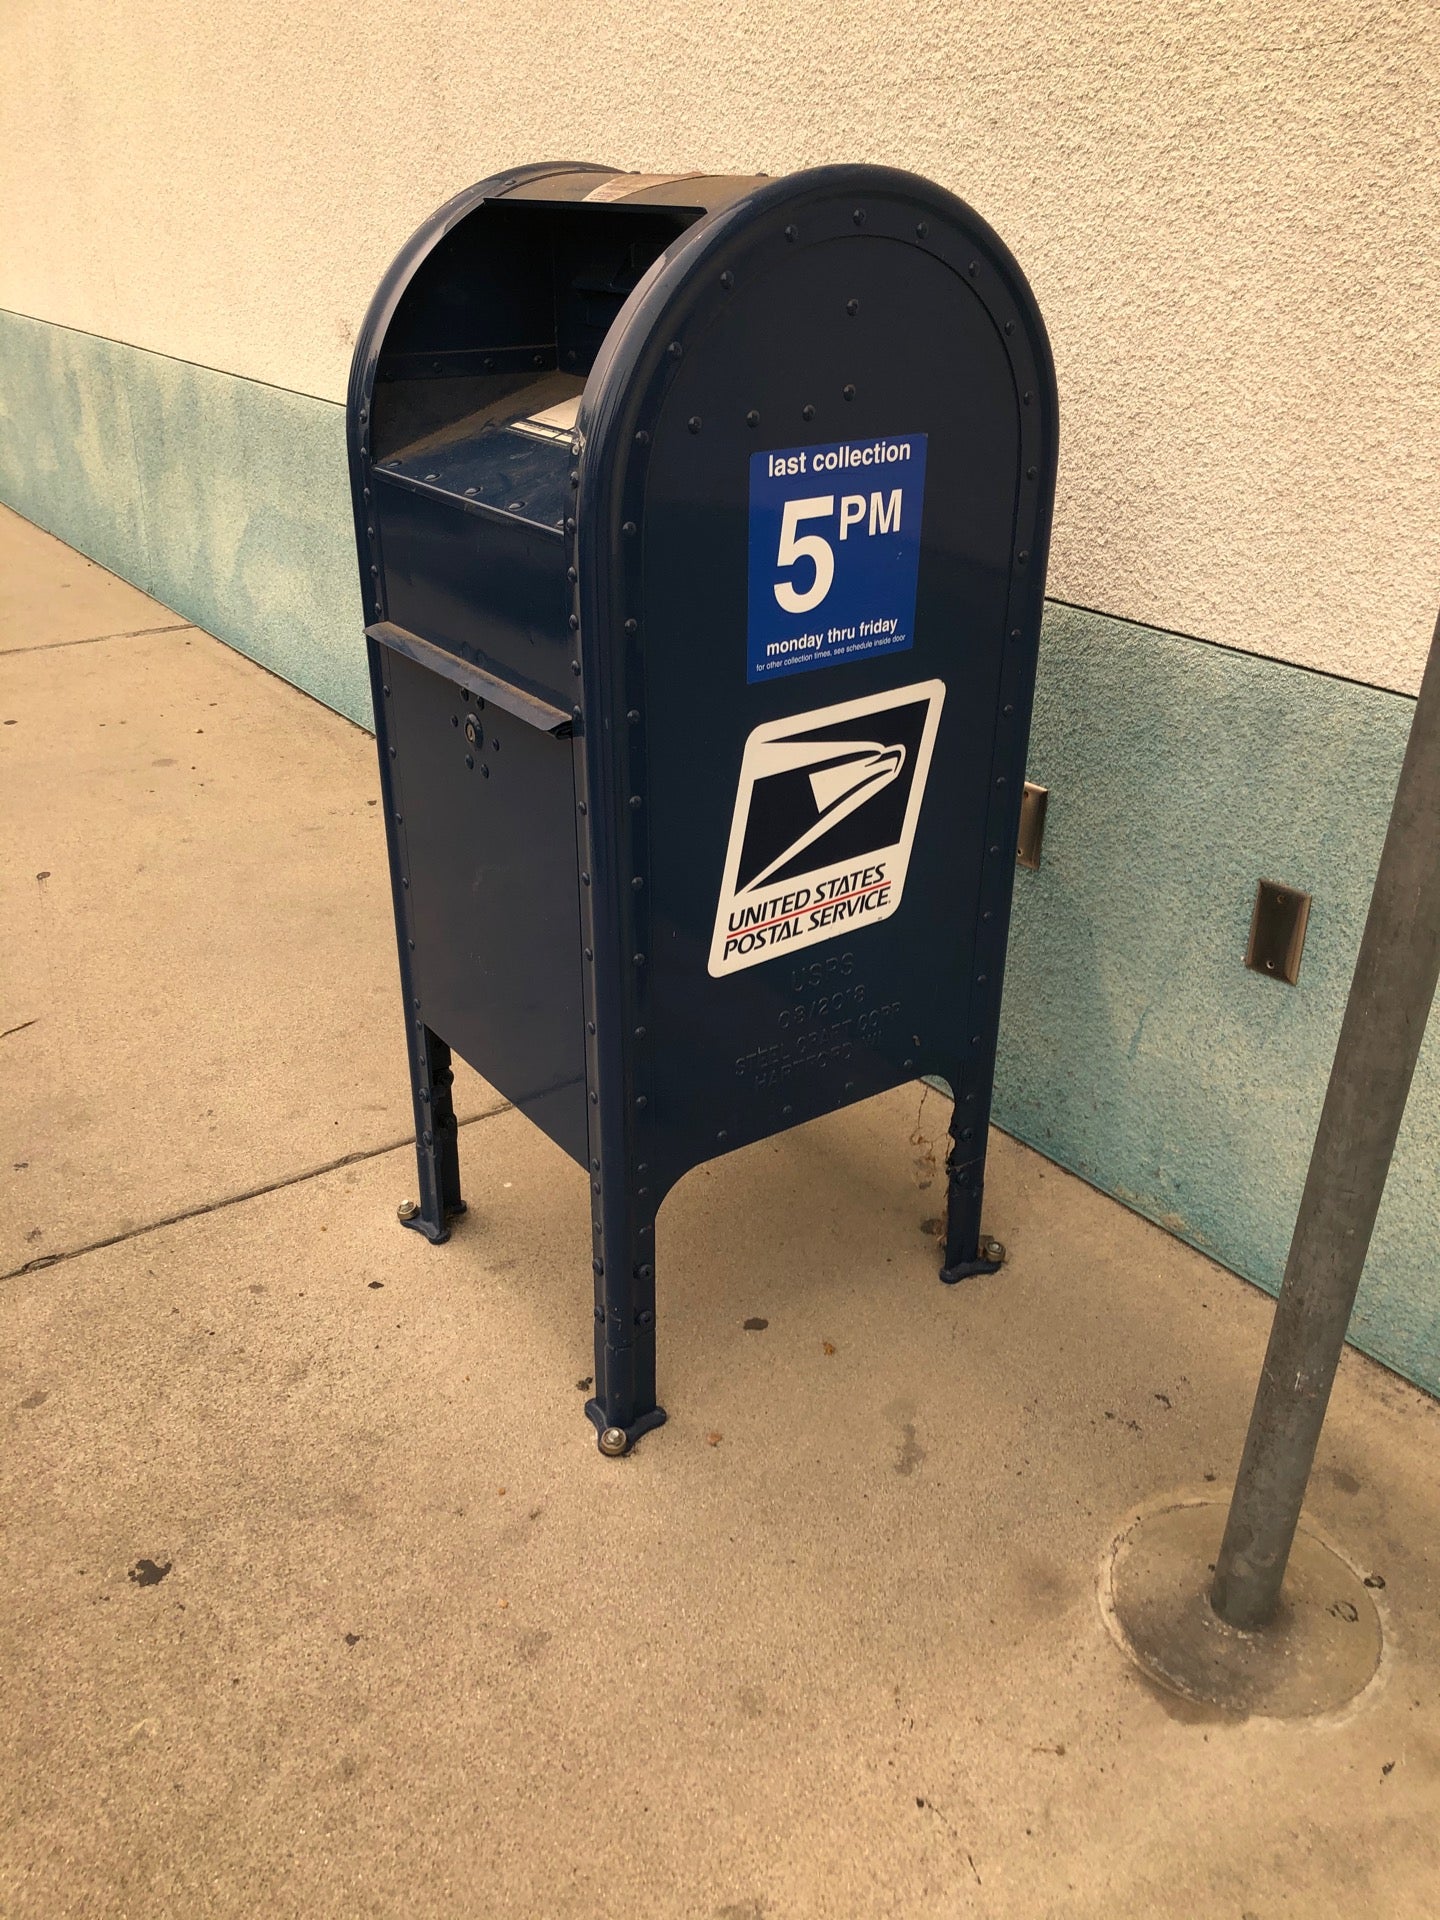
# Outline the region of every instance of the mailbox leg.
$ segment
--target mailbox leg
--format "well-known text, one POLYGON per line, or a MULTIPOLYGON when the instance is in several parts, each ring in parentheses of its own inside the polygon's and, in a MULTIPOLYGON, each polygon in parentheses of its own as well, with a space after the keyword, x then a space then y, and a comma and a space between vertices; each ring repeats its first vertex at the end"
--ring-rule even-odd
POLYGON ((402 1222, 437 1244, 449 1238, 449 1219, 466 1211, 460 1188, 458 1156, 458 1128, 451 1091, 453 1083, 450 1047, 426 1025, 411 1029, 410 1050, 416 1129, 419 1201, 416 1211, 402 1210, 402 1222))
MULTIPOLYGON (((975 1153, 972 1143, 964 1143, 958 1115, 951 1123, 951 1148, 947 1161, 948 1191, 945 1254, 939 1277, 948 1285, 969 1277, 997 1272, 1004 1261, 1004 1249, 999 1242, 981 1234, 981 1216, 984 1190, 985 1152, 975 1153)), ((967 1130, 979 1131, 982 1139, 986 1129, 974 1128, 967 1122, 967 1130)))
POLYGON ((643 1188, 633 1190, 623 1171, 632 1156, 621 1154, 619 1175, 593 1181, 592 1190, 599 1188, 592 1203, 595 1288, 594 1320, 595 1392, 584 1408, 596 1428, 601 1452, 620 1455, 645 1433, 665 1422, 666 1413, 656 1400, 656 1359, 653 1209, 640 1207, 643 1188))

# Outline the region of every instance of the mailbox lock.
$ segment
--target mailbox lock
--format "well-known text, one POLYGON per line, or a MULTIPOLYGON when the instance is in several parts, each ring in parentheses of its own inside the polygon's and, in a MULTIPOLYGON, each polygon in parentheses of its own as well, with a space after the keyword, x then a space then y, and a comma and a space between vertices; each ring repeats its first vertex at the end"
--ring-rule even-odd
POLYGON ((474 714, 467 716, 465 724, 465 732, 467 740, 473 745, 479 743, 480 735, 480 727, 474 714))

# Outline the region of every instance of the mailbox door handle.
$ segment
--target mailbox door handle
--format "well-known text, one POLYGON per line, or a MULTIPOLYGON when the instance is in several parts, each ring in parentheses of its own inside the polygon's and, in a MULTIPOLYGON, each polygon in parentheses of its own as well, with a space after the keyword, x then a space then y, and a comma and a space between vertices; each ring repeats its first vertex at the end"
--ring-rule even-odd
POLYGON ((539 730, 556 737, 568 737, 573 731, 572 715, 536 694, 505 680, 478 665, 462 659, 405 628, 391 622, 378 622, 365 628, 368 638, 464 689, 539 730))

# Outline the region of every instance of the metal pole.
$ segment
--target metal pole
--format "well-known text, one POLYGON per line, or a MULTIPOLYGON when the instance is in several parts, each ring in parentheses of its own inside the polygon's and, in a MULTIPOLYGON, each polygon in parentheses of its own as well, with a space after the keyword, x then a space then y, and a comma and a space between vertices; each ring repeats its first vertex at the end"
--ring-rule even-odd
POLYGON ((1440 969, 1440 625, 1438 621, 1408 742, 1212 1587, 1211 1603, 1232 1627, 1264 1627, 1275 1609, 1440 969))

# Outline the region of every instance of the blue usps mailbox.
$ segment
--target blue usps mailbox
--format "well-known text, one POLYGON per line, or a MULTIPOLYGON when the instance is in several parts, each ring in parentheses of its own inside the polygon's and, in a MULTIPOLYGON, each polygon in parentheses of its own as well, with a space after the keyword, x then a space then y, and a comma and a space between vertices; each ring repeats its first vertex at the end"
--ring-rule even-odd
POLYGON ((587 1171, 592 1195, 596 1391, 588 1406, 603 1453, 620 1454, 665 1417, 656 1397, 655 1216, 665 1193, 697 1163, 926 1073, 955 1091, 943 1279, 995 1269, 1000 1249, 980 1235, 986 1132, 1055 475, 1057 404, 1046 334, 1024 277, 995 234, 965 205, 929 182, 891 170, 841 166, 779 179, 642 176, 562 163, 519 169, 458 195, 411 239, 377 292, 357 345, 348 404, 352 482, 415 1107, 420 1188, 405 1223, 439 1242, 462 1207, 449 1060, 454 1047, 587 1171))

